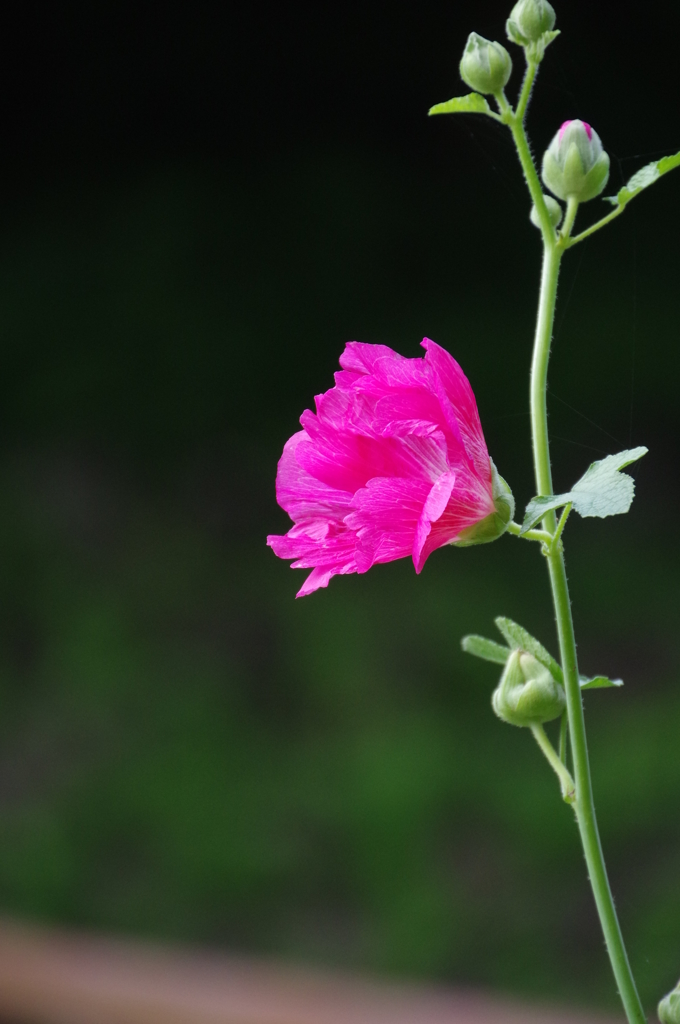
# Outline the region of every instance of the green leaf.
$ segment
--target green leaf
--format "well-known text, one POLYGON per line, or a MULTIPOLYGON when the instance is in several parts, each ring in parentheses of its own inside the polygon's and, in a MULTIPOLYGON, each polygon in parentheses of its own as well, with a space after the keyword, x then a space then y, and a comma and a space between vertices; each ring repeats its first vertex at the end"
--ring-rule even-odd
POLYGON ((647 165, 634 174, 625 186, 621 188, 616 196, 603 197, 615 206, 623 207, 633 198, 656 181, 662 176, 680 165, 680 153, 664 157, 647 165))
POLYGON ((634 496, 634 481, 628 474, 620 473, 621 469, 642 457, 649 450, 643 446, 604 458, 593 463, 568 494, 534 497, 527 506, 521 532, 525 533, 539 522, 548 511, 558 509, 570 503, 582 517, 604 517, 628 512, 634 496))
POLYGON ((437 104, 430 108, 428 116, 439 114, 460 113, 478 113, 496 116, 490 107, 487 101, 482 95, 474 92, 464 96, 452 98, 451 100, 437 104))
POLYGON ((591 678, 584 676, 580 676, 580 687, 582 690, 591 689, 613 687, 619 687, 623 686, 623 680, 619 679, 611 679, 603 675, 599 675, 591 678))
POLYGON ((500 664, 505 664, 510 653, 510 649, 489 639, 475 635, 468 635, 462 639, 461 644, 463 651, 484 660, 500 664))
POLYGON ((563 683, 563 673, 561 667, 540 642, 533 637, 522 627, 508 618, 499 617, 494 620, 497 627, 511 648, 521 650, 532 655, 547 668, 558 682, 563 683))

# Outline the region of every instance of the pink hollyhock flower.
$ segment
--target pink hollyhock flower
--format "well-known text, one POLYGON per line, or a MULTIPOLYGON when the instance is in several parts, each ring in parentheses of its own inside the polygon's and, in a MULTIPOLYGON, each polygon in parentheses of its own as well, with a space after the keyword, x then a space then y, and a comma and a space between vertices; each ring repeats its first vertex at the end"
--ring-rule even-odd
POLYGON ((267 543, 279 557, 295 559, 292 568, 312 568, 297 597, 327 586, 333 575, 367 571, 372 565, 411 555, 418 574, 432 551, 446 544, 472 544, 493 540, 503 533, 514 512, 514 500, 505 482, 499 477, 488 454, 472 389, 456 360, 434 342, 424 338, 425 358, 404 358, 386 346, 349 342, 339 361, 343 369, 335 374, 335 387, 316 398, 316 413, 306 410, 301 417, 302 430, 289 438, 279 463, 276 484, 278 501, 295 523, 285 536, 268 536, 267 543))

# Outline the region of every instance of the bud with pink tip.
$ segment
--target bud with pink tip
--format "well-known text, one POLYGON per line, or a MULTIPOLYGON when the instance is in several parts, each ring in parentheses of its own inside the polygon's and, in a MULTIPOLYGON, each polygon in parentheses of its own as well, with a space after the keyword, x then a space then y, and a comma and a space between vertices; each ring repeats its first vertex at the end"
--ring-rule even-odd
POLYGON ((544 184, 561 200, 575 199, 578 203, 588 201, 601 193, 608 179, 610 162, 599 137, 589 124, 577 119, 564 122, 543 157, 542 174, 544 184))

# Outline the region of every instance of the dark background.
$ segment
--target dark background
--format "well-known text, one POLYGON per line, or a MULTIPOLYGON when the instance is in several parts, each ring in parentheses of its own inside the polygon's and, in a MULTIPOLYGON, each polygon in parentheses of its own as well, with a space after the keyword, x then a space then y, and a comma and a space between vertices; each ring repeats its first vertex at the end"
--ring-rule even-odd
MULTIPOLYGON (((346 339, 381 342, 414 357, 427 334, 456 355, 475 387, 490 452, 522 506, 533 495, 526 385, 541 252, 506 129, 481 117, 426 118, 428 106, 464 91, 456 68, 469 30, 504 40, 505 3, 242 5, 21 4, 4 12, 0 46, 0 519, 0 905, 6 913, 81 926, 614 1007, 616 1000, 572 819, 530 738, 489 714, 496 670, 460 653, 464 632, 492 633, 495 614, 511 615, 555 649, 545 569, 537 552, 509 537, 487 548, 437 551, 419 579, 406 561, 333 581, 329 589, 295 603, 300 580, 264 546, 265 534, 288 529, 273 497, 276 461, 302 410, 329 385, 346 339)), ((639 495, 627 518, 569 523, 567 549, 582 670, 624 676, 625 689, 587 695, 596 797, 617 903, 643 997, 650 1008, 680 972, 680 576, 677 521, 680 420, 679 174, 639 197, 616 224, 565 258, 550 384, 555 484, 565 490, 595 457, 643 443, 651 452, 635 469, 639 495)), ((645 162, 680 149, 675 4, 607 5, 564 0, 556 5, 562 36, 549 50, 530 112, 530 135, 539 156, 564 118, 580 117, 594 124, 612 158, 611 193, 645 162)), ((597 199, 579 215, 584 225, 606 209, 597 199)))

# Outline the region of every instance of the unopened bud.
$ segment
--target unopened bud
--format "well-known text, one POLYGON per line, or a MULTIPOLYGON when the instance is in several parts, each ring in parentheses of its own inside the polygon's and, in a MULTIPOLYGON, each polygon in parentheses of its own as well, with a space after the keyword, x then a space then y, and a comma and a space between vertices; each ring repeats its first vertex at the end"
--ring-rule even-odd
POLYGON ((579 120, 570 120, 563 124, 550 144, 543 158, 542 175, 544 183, 559 198, 565 200, 572 198, 580 202, 588 201, 601 193, 609 177, 609 157, 603 150, 600 138, 590 125, 579 120))
POLYGON ((473 32, 469 36, 460 65, 460 75, 464 82, 477 92, 484 94, 497 94, 506 86, 512 71, 512 63, 509 53, 501 44, 487 40, 473 32))
POLYGON ((520 0, 513 8, 506 24, 508 38, 519 45, 526 46, 530 43, 539 41, 544 33, 551 31, 554 27, 556 19, 555 10, 547 0, 520 0))
POLYGON ((513 650, 508 659, 499 684, 492 696, 492 707, 499 718, 510 724, 522 727, 528 727, 545 723, 559 717, 564 710, 566 703, 565 693, 562 687, 553 677, 549 670, 532 655, 518 650, 513 650))
POLYGON ((657 1010, 659 1021, 663 1024, 680 1024, 680 981, 675 989, 666 995, 660 1002, 657 1010))
MULTIPOLYGON (((553 227, 557 228, 563 216, 563 209, 555 199, 548 195, 544 195, 544 199, 553 227)), ((540 229, 541 225, 535 204, 531 207, 530 216, 531 223, 540 229)))
POLYGON ((491 459, 492 473, 492 489, 495 511, 474 525, 463 529, 454 543, 455 546, 464 547, 486 543, 496 540, 506 532, 508 525, 513 519, 515 511, 515 499, 509 486, 499 473, 491 459))

